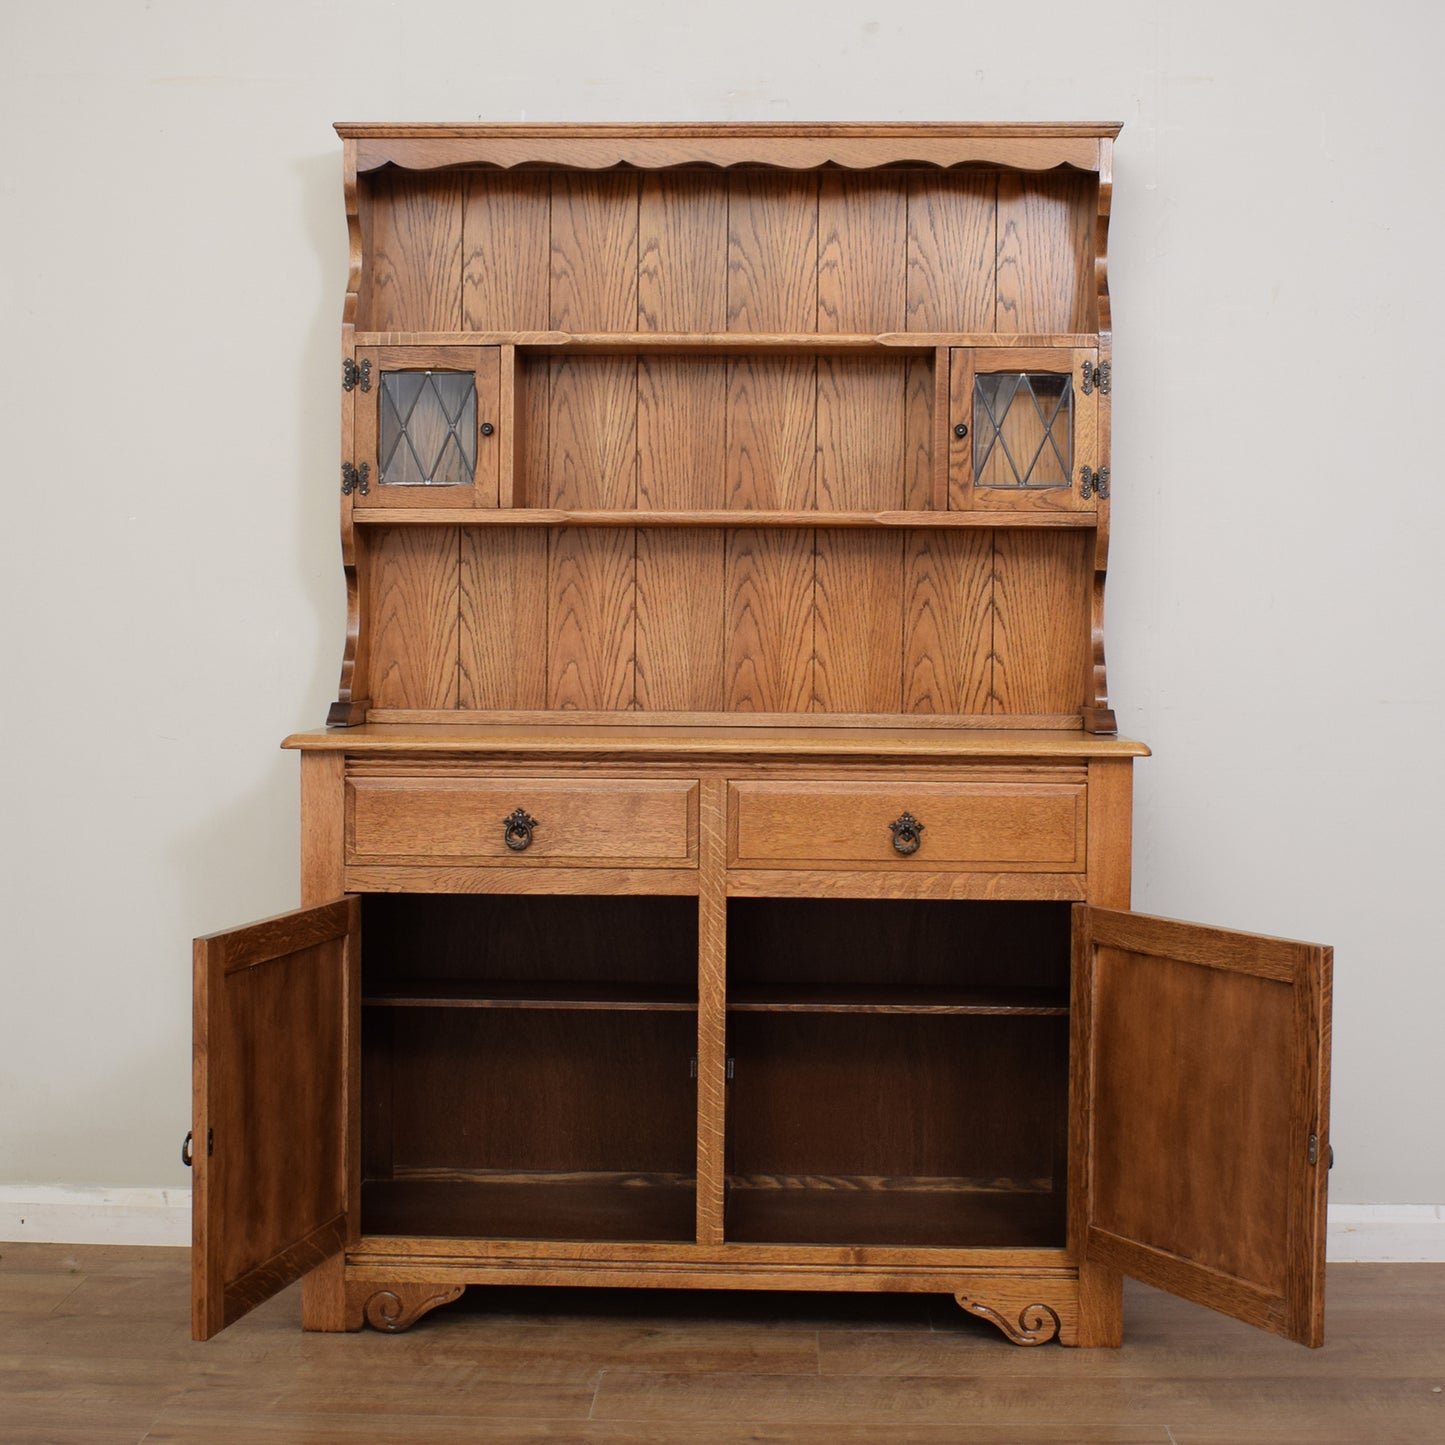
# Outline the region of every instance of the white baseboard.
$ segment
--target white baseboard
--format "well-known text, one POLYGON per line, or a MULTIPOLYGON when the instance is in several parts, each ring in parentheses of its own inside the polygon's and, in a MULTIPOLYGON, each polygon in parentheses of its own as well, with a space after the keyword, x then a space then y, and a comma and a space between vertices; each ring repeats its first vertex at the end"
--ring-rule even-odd
POLYGON ((190 1189, 89 1188, 37 1185, 0 1186, 0 1241, 68 1244, 189 1246, 191 1242, 191 1193, 190 1189))
MULTIPOLYGON (((79 1244, 188 1246, 191 1234, 189 1189, 85 1189, 56 1186, 0 1186, 0 1240, 79 1244)), ((1445 1262, 1445 1205, 1340 1205, 1329 1209, 1327 1255, 1332 1262, 1445 1262)))
POLYGON ((1328 1214, 1327 1256, 1329 1260, 1341 1262, 1445 1262, 1445 1204, 1407 1204, 1345 1205, 1330 1206, 1328 1214))

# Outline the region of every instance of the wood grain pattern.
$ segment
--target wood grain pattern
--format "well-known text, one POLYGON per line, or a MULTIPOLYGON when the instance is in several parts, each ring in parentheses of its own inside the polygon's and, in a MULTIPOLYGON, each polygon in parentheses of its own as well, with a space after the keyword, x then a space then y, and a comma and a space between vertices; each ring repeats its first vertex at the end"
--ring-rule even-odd
POLYGON ((551 439, 551 374, 556 361, 529 357, 513 351, 516 361, 513 379, 514 415, 512 456, 513 460, 512 507, 499 510, 498 517, 509 517, 519 510, 546 506, 550 493, 551 439))
POLYGON ((911 869, 975 867, 984 871, 1082 872, 1085 866, 1086 804, 1083 786, 1045 783, 940 783, 921 781, 739 781, 732 783, 729 796, 732 837, 729 860, 732 867, 828 867, 911 869), (906 856, 895 851, 890 824, 906 809, 924 824, 918 851, 906 856))
POLYGON ((870 510, 904 506, 904 438, 906 366, 890 359, 848 357, 822 358, 818 362, 817 421, 817 494, 819 510, 870 510))
MULTIPOLYGON (((961 1287, 985 1298, 993 1286, 984 1268, 936 1285, 934 1294, 782 1292, 767 1300, 744 1292, 717 1294, 702 1311, 696 1299, 654 1290, 585 1291, 491 1286, 483 1310, 461 1306, 408 1335, 323 1349, 297 1332, 290 1300, 248 1317, 206 1352, 175 1345, 187 1285, 185 1250, 11 1243, 4 1259, 8 1312, 0 1312, 0 1353, 7 1361, 6 1424, 18 1440, 100 1445, 121 1435, 177 1445, 220 1439, 231 1445, 351 1445, 361 1434, 400 1441, 422 1435, 437 1445, 514 1445, 568 1433, 608 1445, 673 1445, 680 1435, 742 1445, 763 1433, 782 1445, 827 1438, 838 1445, 872 1445, 898 1430, 899 1399, 907 1395, 910 1441, 941 1445, 1172 1445, 1343 1445, 1369 1440, 1423 1441, 1440 1432, 1441 1398, 1431 1392, 1445 1357, 1445 1265, 1339 1264, 1330 1266, 1331 1339, 1323 1355, 1300 1350, 1152 1289, 1130 1287, 1130 1323, 1147 1348, 1028 1358, 955 1307, 947 1295, 961 1287), (602 1372, 605 1421, 587 1419, 602 1372), (1048 1389, 1024 1389, 1019 1379, 1053 1370, 1048 1389)), ((1056 1270, 1037 1279, 1051 1290, 1056 1270)))
POLYGON ((421 528, 391 527, 368 531, 366 571, 373 636, 371 694, 376 706, 450 708, 457 706, 460 576, 460 535, 456 527, 421 528))
MULTIPOLYGON (((354 210, 365 310, 379 326, 355 345, 496 348, 500 523, 397 508, 431 560, 418 560, 385 515, 344 535, 358 553, 356 681, 371 645, 393 674, 392 691, 344 741, 307 739, 308 889, 327 878, 368 897, 367 1182, 337 1176, 366 1214, 324 1221, 304 1242, 313 1259, 337 1233, 355 1245, 308 1288, 306 1318, 335 1329, 379 1291, 424 1300, 473 1282, 932 1288, 968 1301, 1016 1336, 1117 1340, 1119 1267, 1177 1273, 1165 1247, 1084 1223, 1089 1176, 1067 1090, 1090 1083, 1092 1033, 1069 1035, 1059 975, 1003 996, 987 967, 1029 973, 1032 919, 1061 953, 1070 901, 1128 898, 1128 761, 1143 750, 1083 735, 1079 707, 1099 699, 1099 602, 1108 514, 1050 516, 1031 498, 947 517, 954 351, 1076 364, 1099 308, 1107 128, 1007 128, 361 128, 348 138, 348 164, 365 172, 354 210), (411 275, 431 252, 396 241, 399 214, 444 252, 453 242, 447 189, 461 187, 460 244, 430 330, 372 303, 377 257, 411 275), (551 798, 537 849, 510 857, 496 833, 527 789, 551 798), (893 852, 887 823, 906 807, 926 823, 919 859, 893 852), (664 959, 667 987, 640 996, 627 979, 664 959), (801 977, 811 957, 820 970, 875 969, 840 982, 801 977), (356 808, 338 846, 337 794, 345 781, 356 808), (443 220, 395 203, 409 185, 443 220), (890 944, 881 950, 861 921, 872 909, 890 944), (1018 161, 1003 178, 962 161, 1018 161), (727 1044, 740 1063, 728 1097, 727 1044)), ((1307 1231, 1287 1235, 1282 1294, 1312 1289, 1307 1231)), ((1202 1292, 1269 1314, 1261 1284, 1212 1278, 1202 1292)), ((1108 424, 1079 416, 1078 460, 1105 460, 1108 424)), ((1121 948, 1100 916, 1097 950, 1146 957, 1147 927, 1121 948)), ((1275 988, 1267 969, 1210 966, 1225 981, 1275 988)), ((1318 1013, 1293 1010, 1292 1039, 1321 1037, 1318 1013)), ((1289 1106, 1322 1119, 1323 1093, 1298 1087, 1289 1106)), ((257 1295, 275 1271, 265 1260, 245 1292, 257 1295)))
POLYGON ((545 531, 461 529, 459 568, 459 654, 457 707, 477 709, 541 709, 547 705, 547 621, 548 535, 545 531))
POLYGON ((1083 901, 1087 894, 1082 874, 1005 871, 933 871, 883 868, 853 869, 837 866, 812 870, 793 864, 783 869, 736 870, 729 875, 729 897, 816 899, 823 896, 858 899, 989 901, 1083 901))
POLYGON ((1321 1110, 1324 991, 1330 963, 1327 949, 1147 918, 1089 909, 1075 938, 1092 998, 1089 1111, 1091 1180, 1087 1253, 1147 1281, 1304 1343, 1318 1345, 1322 1339, 1323 1238, 1318 1229, 1328 1123, 1321 1110), (1311 1134, 1319 1140, 1313 1164, 1306 1148, 1311 1134))
POLYGON ((716 175, 683 171, 646 173, 642 178, 639 215, 638 330, 666 332, 721 332, 727 329, 728 201, 726 182, 716 175))
POLYGON ((987 175, 913 173, 907 180, 907 269, 906 326, 909 331, 993 331, 995 323, 995 293, 997 176, 987 175))
POLYGON ((724 655, 725 534, 720 531, 697 532, 639 528, 636 536, 636 699, 640 710, 665 712, 718 711, 724 710, 724 655))
POLYGON ((632 708, 635 690, 635 534, 629 530, 558 528, 549 535, 549 570, 548 706, 553 709, 616 710, 632 708))
POLYGON ((992 686, 992 625, 993 539, 987 533, 918 531, 906 533, 903 566, 903 711, 914 714, 987 713, 992 686))
POLYGON ((347 1145, 348 979, 353 967, 360 906, 353 900, 289 914, 233 932, 196 940, 194 948, 194 1107, 195 1161, 193 1338, 205 1340, 341 1248, 347 1236, 347 1145), (287 1018, 286 1030, 273 1027, 277 1017, 287 1018))
POLYGON ((473 172, 466 176, 463 219, 462 328, 471 330, 508 332, 545 329, 550 325, 551 185, 546 174, 473 172))
MULTIPOLYGON (((507 1174, 532 1195, 530 1215, 492 1222, 477 1211, 460 1211, 452 1230, 466 1237, 578 1238, 576 1224, 568 1230, 568 1177, 558 1178, 550 1206, 543 1200, 548 1172, 573 1178, 594 1173, 621 1175, 612 1192, 612 1228, 625 1227, 627 1176, 656 1173, 680 1176, 691 1186, 696 1160, 696 1111, 688 1077, 697 1035, 695 1020, 686 1013, 579 1010, 392 1009, 384 1011, 393 1034, 392 1114, 396 1177, 421 1197, 403 1227, 392 1230, 362 1199, 364 1233, 425 1233, 428 1214, 440 1224, 452 1210, 446 1199, 502 1185, 495 1209, 506 1210, 507 1174)), ((693 1239, 693 1200, 682 1201, 683 1229, 669 1238, 693 1239)), ((582 1238, 609 1238, 585 1217, 577 1221, 582 1238)))
MULTIPOLYGON (((923 762, 965 768, 975 764, 1077 766, 1092 758, 1136 758, 1150 756, 1149 748, 1133 739, 1085 734, 1076 726, 1044 726, 1045 718, 1027 730, 980 726, 965 718, 934 726, 929 719, 864 724, 862 714, 841 728, 830 716, 793 717, 780 710, 767 717, 700 720, 680 713, 663 719, 618 718, 607 712, 576 718, 516 715, 465 719, 441 710, 411 721, 374 721, 346 731, 321 729, 289 735, 281 746, 304 751, 344 751, 354 756, 353 768, 373 766, 391 754, 417 755, 422 764, 455 766, 462 755, 484 753, 515 766, 518 760, 546 758, 548 766, 593 768, 639 758, 682 767, 787 764, 801 759, 826 763, 830 769, 886 763, 890 768, 923 762)), ((810 590, 812 544, 806 552, 810 590)))
POLYGON ((465 1287, 459 1285, 443 1286, 398 1282, 392 1288, 379 1290, 369 1284, 362 1288, 362 1296, 352 1301, 353 1309, 360 1311, 366 1322, 376 1329, 388 1333, 400 1333, 409 1329, 421 1318, 432 1310, 460 1298, 465 1287))
POLYGON ((925 511, 946 504, 946 496, 937 485, 937 435, 948 420, 945 414, 941 424, 935 413, 939 393, 935 377, 935 359, 929 355, 909 359, 904 368, 903 467, 903 506, 905 510, 925 511))
POLYGON ((735 530, 728 533, 726 545, 726 709, 738 712, 807 712, 810 706, 814 639, 814 537, 811 531, 735 530))
POLYGON ((995 533, 994 551, 992 712, 997 713, 1076 713, 1082 703, 1089 646, 1089 603, 1092 572, 1084 536, 1004 530, 995 533))
POLYGON ((301 901, 304 906, 311 907, 339 898, 345 891, 342 874, 344 858, 344 758, 341 753, 301 755, 301 901))
POLYGON ((720 778, 703 781, 699 806, 698 876, 697 1149, 697 1244, 718 1246, 723 1243, 727 1141, 726 1108, 727 901, 726 896, 726 784, 720 778))
POLYGON ((471 863, 525 867, 602 862, 621 867, 666 863, 679 867, 695 859, 696 782, 685 779, 560 779, 544 777, 437 779, 368 777, 348 781, 346 863, 401 864, 471 863), (518 806, 537 820, 526 852, 513 852, 504 840, 504 823, 518 806))
POLYGON ((728 362, 722 358, 647 356, 636 361, 637 411, 637 505, 658 510, 716 509, 726 505, 725 453, 728 362))
POLYGON ((978 165, 1044 172, 1064 165, 1089 170, 1097 164, 1100 140, 1118 134, 1118 125, 1037 126, 871 125, 732 126, 726 135, 719 126, 587 126, 565 135, 562 127, 521 125, 415 126, 399 130, 389 125, 347 125, 337 133, 357 141, 357 166, 363 174, 389 164, 422 170, 461 165, 516 166, 544 165, 596 169, 626 166, 648 169, 700 164, 723 167, 774 166, 797 171, 836 165, 852 169, 908 164, 942 168, 978 165))
POLYGON ((368 491, 351 494, 352 518, 399 508, 428 511, 482 507, 497 509, 501 436, 480 433, 472 438, 474 461, 469 471, 459 450, 451 449, 452 460, 437 467, 435 485, 422 482, 449 431, 440 409, 418 405, 408 417, 406 430, 415 447, 395 446, 389 459, 382 458, 382 389, 391 382, 390 373, 454 372, 462 383, 470 382, 474 397, 474 414, 470 425, 507 423, 501 414, 500 349, 496 346, 393 346, 358 349, 362 365, 370 364, 376 380, 366 393, 354 398, 354 445, 351 460, 370 469, 368 491), (383 461, 390 461, 390 471, 384 470, 383 461))
POLYGON ((811 358, 743 358, 729 361, 726 406, 726 506, 739 509, 782 510, 811 508, 815 501, 817 380, 817 362, 811 358))
POLYGON ((349 892, 401 892, 420 895, 536 895, 555 897, 571 895, 644 896, 695 896, 698 890, 696 868, 661 865, 646 868, 562 867, 532 868, 480 867, 469 864, 451 866, 360 864, 345 869, 345 884, 349 892))
POLYGON ((827 171, 820 173, 818 199, 817 330, 821 333, 860 333, 902 330, 906 326, 907 252, 907 194, 898 177, 888 174, 827 171))
POLYGON ((565 357, 551 362, 548 402, 548 465, 544 505, 569 508, 631 508, 637 502, 637 361, 629 357, 565 357))
POLYGON ((447 331, 461 326, 463 183, 461 176, 421 176, 398 173, 371 181, 369 216, 369 266, 365 294, 367 303, 361 325, 363 329, 409 331, 447 331))
POLYGON ((1069 1342, 1077 1333, 1077 1286, 1071 1284, 1055 1292, 1047 1286, 1028 1281, 1001 1281, 996 1287, 983 1285, 954 1297, 960 1308, 993 1324, 1015 1345, 1036 1346, 1056 1338, 1069 1342))
POLYGON ((624 172, 591 175, 562 171, 552 173, 550 326, 561 331, 631 331, 638 325, 638 216, 640 185, 637 175, 624 172))
POLYGON ((1060 174, 1024 178, 1018 174, 1000 173, 998 180, 997 285, 994 329, 1000 333, 1063 331, 1089 332, 1095 326, 1097 312, 1093 249, 1097 203, 1096 178, 1092 175, 1060 174))
POLYGON ((900 641, 903 629, 903 535, 820 529, 816 535, 815 653, 812 711, 863 713, 898 713, 901 709, 900 641))
POLYGON ((729 174, 728 327, 729 332, 769 331, 812 332, 817 331, 817 266, 818 180, 812 175, 797 176, 762 170, 742 170, 729 174))
MULTIPOLYGON (((729 1045, 737 1063, 729 1103, 733 1140, 731 1177, 778 1176, 763 1187, 747 1180, 748 1193, 775 1197, 797 1233, 751 1236, 784 1243, 945 1246, 975 1243, 1042 1247, 1063 1244, 1063 1208, 1047 1184, 1052 1164, 1052 1101, 1066 1062, 1064 1021, 1056 1018, 745 1013, 730 1018, 729 1045)), ((734 1223, 739 1201, 731 1201, 728 1236, 739 1239, 734 1223)))

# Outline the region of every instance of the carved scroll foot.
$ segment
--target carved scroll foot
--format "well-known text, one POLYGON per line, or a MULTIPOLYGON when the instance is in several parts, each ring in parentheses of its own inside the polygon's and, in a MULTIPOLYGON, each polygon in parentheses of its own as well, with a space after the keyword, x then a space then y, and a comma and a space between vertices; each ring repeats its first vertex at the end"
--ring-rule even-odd
POLYGON ((1043 1279, 989 1279, 973 1282, 975 1286, 954 1296, 958 1308, 998 1326, 1016 1345, 1043 1345, 1054 1339, 1064 1344, 1074 1344, 1078 1336, 1078 1285, 1073 1280, 1043 1279))
POLYGON ((397 1284, 392 1287, 375 1291, 366 1298, 363 1308, 365 1321, 379 1331, 397 1333, 407 1330, 429 1311, 459 1298, 466 1287, 461 1285, 442 1287, 432 1284, 397 1284))

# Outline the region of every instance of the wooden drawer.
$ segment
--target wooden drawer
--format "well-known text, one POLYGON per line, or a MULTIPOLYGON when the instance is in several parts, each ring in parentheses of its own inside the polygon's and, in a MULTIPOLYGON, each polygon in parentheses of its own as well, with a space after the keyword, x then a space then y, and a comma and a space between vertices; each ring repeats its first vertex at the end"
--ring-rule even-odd
POLYGON ((738 782, 730 786, 730 866, 741 868, 814 868, 1082 872, 1085 866, 1086 787, 1083 783, 1013 782, 919 783, 921 782, 738 782), (890 824, 907 812, 922 824, 917 850, 905 856, 896 850, 890 824))
POLYGON ((697 782, 685 779, 458 778, 370 777, 349 778, 346 799, 346 850, 348 863, 459 863, 476 864, 677 867, 696 866, 697 782), (519 808, 535 821, 530 843, 522 850, 511 849, 504 838, 508 818, 519 808))

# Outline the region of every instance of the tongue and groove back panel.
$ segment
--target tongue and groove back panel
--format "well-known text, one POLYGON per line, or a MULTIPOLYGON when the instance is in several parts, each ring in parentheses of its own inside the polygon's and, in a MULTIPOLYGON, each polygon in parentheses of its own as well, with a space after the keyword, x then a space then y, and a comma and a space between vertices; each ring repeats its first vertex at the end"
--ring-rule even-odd
POLYGON ((1090 172, 916 168, 836 169, 401 170, 389 166, 358 178, 362 258, 356 328, 399 346, 420 336, 507 344, 511 476, 501 482, 502 506, 570 512, 798 512, 781 526, 385 525, 379 516, 357 534, 374 711, 737 713, 1076 718, 1087 697, 1096 536, 1088 527, 861 527, 855 514, 940 511, 952 506, 945 436, 967 407, 949 398, 948 339, 1089 338, 1099 329, 1094 260, 1099 178, 1090 172), (709 350, 562 353, 527 336, 659 333, 717 338, 709 350), (918 349, 827 350, 824 338, 917 332, 918 349), (811 354, 746 349, 750 332, 817 338, 811 354), (854 513, 845 526, 826 526, 828 513, 854 513))

